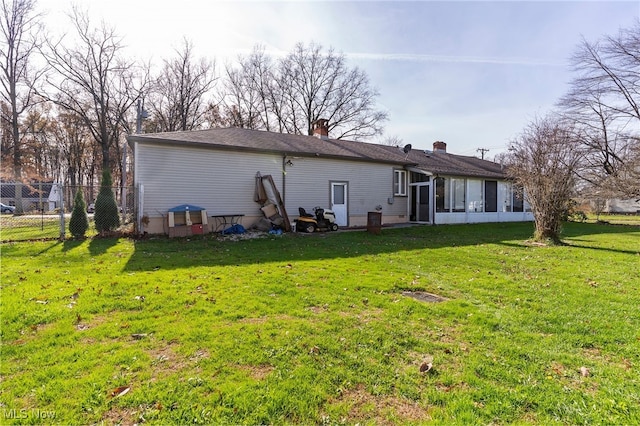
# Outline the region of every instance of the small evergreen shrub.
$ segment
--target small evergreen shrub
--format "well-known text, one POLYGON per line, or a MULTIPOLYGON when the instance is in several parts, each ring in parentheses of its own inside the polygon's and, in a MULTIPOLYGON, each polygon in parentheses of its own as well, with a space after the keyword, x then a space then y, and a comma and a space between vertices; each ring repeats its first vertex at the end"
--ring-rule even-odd
POLYGON ((96 230, 100 233, 108 232, 117 229, 120 224, 119 212, 112 189, 112 180, 109 170, 103 170, 101 187, 95 203, 95 213, 94 218, 96 230))
POLYGON ((89 225, 87 216, 86 211, 86 205, 83 196, 82 190, 78 189, 74 198, 74 206, 69 224, 69 229, 73 237, 77 238, 81 238, 85 236, 87 230, 89 225))

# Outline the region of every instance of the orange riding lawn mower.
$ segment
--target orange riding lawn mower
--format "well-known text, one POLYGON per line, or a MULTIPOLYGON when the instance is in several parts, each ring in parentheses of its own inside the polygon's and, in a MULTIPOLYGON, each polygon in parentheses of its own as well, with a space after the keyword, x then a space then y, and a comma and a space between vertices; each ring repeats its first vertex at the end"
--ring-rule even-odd
POLYGON ((332 210, 326 209, 317 206, 313 208, 314 214, 307 213, 304 208, 299 207, 299 217, 296 221, 296 231, 301 232, 312 233, 318 231, 337 231, 338 229, 336 222, 335 214, 332 210))

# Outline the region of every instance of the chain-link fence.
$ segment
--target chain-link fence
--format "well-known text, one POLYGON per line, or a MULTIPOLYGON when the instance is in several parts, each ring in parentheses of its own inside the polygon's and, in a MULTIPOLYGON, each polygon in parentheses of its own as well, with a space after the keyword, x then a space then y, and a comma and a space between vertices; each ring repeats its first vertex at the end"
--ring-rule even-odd
MULTIPOLYGON (((93 219, 95 211, 95 200, 99 192, 99 187, 81 186, 64 186, 54 183, 34 183, 26 184, 0 183, 1 193, 0 238, 2 242, 50 239, 63 239, 70 236, 69 229, 69 224, 74 206, 74 198, 77 191, 81 190, 84 196, 89 224, 87 236, 96 235, 93 219)), ((131 228, 134 219, 135 192, 133 187, 123 188, 113 186, 112 190, 120 212, 120 219, 123 229, 131 228)))

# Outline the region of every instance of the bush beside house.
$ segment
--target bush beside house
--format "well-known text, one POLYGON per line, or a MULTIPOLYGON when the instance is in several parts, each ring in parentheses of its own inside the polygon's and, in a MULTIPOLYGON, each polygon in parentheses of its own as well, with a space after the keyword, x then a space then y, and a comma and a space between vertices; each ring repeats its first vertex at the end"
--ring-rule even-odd
POLYGON ((95 214, 94 218, 96 229, 99 233, 103 233, 115 230, 120 224, 119 212, 112 189, 112 180, 110 172, 107 170, 103 170, 101 187, 95 203, 95 214))
POLYGON ((74 206, 72 214, 69 225, 69 229, 74 238, 80 238, 84 237, 89 226, 88 219, 86 212, 86 206, 82 192, 82 190, 77 190, 74 200, 74 206))

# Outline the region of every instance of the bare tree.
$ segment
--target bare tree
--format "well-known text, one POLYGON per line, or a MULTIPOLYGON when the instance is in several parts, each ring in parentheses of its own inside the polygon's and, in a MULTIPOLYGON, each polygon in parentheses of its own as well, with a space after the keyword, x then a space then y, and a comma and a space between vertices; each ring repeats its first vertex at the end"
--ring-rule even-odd
POLYGON ((263 47, 257 45, 249 56, 239 56, 237 65, 228 64, 225 68, 225 76, 223 85, 221 105, 223 109, 223 113, 227 125, 237 127, 254 129, 275 130, 272 123, 276 122, 271 111, 276 109, 272 101, 273 93, 273 76, 272 72, 273 66, 271 58, 265 54, 263 47))
POLYGON ((561 99, 559 105, 563 108, 565 119, 571 122, 577 129, 576 136, 586 150, 585 160, 579 173, 581 178, 588 182, 592 192, 607 193, 609 197, 640 198, 640 180, 638 176, 640 125, 640 21, 632 27, 621 31, 615 36, 607 36, 594 43, 584 40, 572 58, 573 70, 576 76, 572 81, 569 92, 561 99))
MULTIPOLYGON (((2 0, 2 7, 0 21, 0 27, 2 31, 2 39, 0 45, 0 63, 2 91, 2 100, 7 104, 9 108, 2 108, 2 115, 3 129, 8 129, 10 133, 11 143, 8 147, 12 149, 12 172, 16 185, 16 213, 23 213, 21 182, 23 178, 22 161, 22 148, 23 136, 20 131, 20 117, 35 103, 34 96, 34 84, 44 71, 40 69, 35 69, 32 65, 33 54, 37 51, 40 45, 41 26, 39 16, 35 11, 35 0, 2 0), (8 127, 3 125, 8 122, 8 127)), ((7 157, 6 152, 2 152, 2 158, 7 157)))
POLYGON ((41 91, 44 96, 67 111, 81 117, 96 143, 100 148, 103 169, 110 169, 110 148, 118 142, 122 125, 126 118, 127 112, 137 99, 142 85, 136 77, 134 64, 123 59, 121 55, 123 48, 122 42, 113 29, 103 24, 98 28, 92 27, 86 14, 74 8, 70 17, 79 40, 76 46, 72 47, 63 46, 62 40, 56 43, 49 41, 43 54, 56 74, 47 76, 48 89, 41 91))
POLYGON ((375 109, 375 100, 379 94, 370 84, 366 73, 358 68, 348 68, 344 54, 336 54, 331 47, 325 54, 321 45, 311 43, 308 47, 299 42, 292 52, 280 62, 278 87, 282 90, 287 105, 290 109, 289 114, 284 118, 286 127, 293 129, 295 133, 312 134, 312 123, 321 118, 329 119, 329 130, 337 138, 350 138, 357 139, 375 136, 381 134, 383 129, 382 124, 388 118, 386 113, 375 109))
POLYGON ((387 113, 376 109, 375 102, 379 94, 371 85, 365 72, 357 68, 348 67, 345 56, 330 49, 325 52, 321 46, 313 43, 307 46, 299 42, 286 57, 271 61, 258 46, 249 57, 240 57, 236 67, 228 66, 223 95, 226 103, 225 112, 231 116, 231 124, 282 132, 312 135, 312 123, 321 118, 329 120, 329 133, 336 139, 346 138, 359 139, 382 135, 384 122, 388 119, 387 113))
POLYGON ((21 122, 20 131, 22 138, 22 148, 23 154, 21 164, 22 171, 34 179, 41 181, 54 177, 53 162, 51 159, 49 141, 49 129, 48 104, 41 103, 44 108, 31 108, 21 122))
POLYGON ((516 139, 511 142, 507 158, 507 172, 514 181, 516 185, 523 188, 526 199, 531 206, 535 222, 534 240, 539 241, 559 241, 562 219, 575 192, 575 172, 581 159, 581 152, 575 140, 573 129, 567 128, 557 117, 548 116, 534 120, 528 125, 516 139))
POLYGON ((215 64, 204 59, 196 60, 193 53, 193 44, 185 40, 181 50, 176 52, 177 56, 173 59, 165 59, 163 68, 159 76, 155 79, 148 103, 157 125, 157 131, 195 130, 205 123, 208 105, 206 97, 215 85, 215 64))
POLYGON ((95 173, 95 160, 92 155, 90 136, 83 119, 74 113, 60 110, 57 115, 56 119, 52 124, 52 132, 56 141, 58 150, 60 154, 60 163, 66 172, 64 182, 74 187, 88 183, 87 182, 88 175, 95 173))
POLYGON ((403 139, 396 135, 391 135, 386 137, 380 142, 381 144, 390 146, 399 147, 403 146, 403 139))

